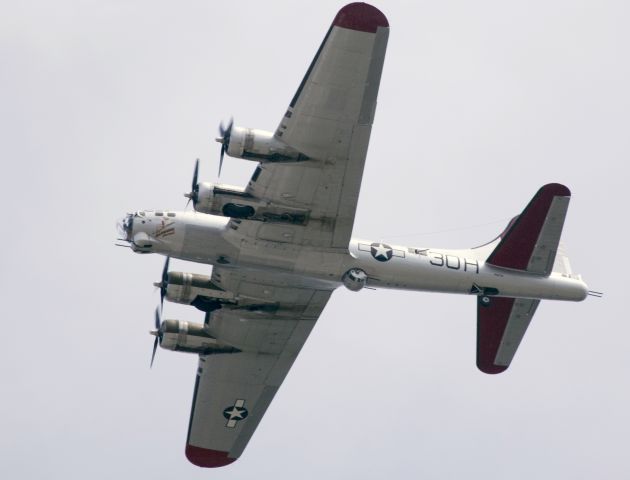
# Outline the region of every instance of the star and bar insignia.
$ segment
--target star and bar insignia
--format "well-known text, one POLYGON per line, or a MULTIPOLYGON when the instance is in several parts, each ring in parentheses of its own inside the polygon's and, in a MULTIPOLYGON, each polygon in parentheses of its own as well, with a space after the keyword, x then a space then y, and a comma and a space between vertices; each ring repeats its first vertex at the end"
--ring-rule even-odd
POLYGON ((223 411, 223 416, 228 420, 226 424, 226 428, 234 428, 237 424, 238 421, 243 420, 248 417, 248 410, 244 406, 245 400, 241 399, 237 399, 233 406, 226 407, 223 411))
POLYGON ((405 252, 402 250, 393 249, 392 247, 386 244, 377 242, 374 242, 370 244, 359 243, 359 251, 369 251, 374 259, 380 262, 385 262, 389 261, 393 257, 405 258, 405 252))

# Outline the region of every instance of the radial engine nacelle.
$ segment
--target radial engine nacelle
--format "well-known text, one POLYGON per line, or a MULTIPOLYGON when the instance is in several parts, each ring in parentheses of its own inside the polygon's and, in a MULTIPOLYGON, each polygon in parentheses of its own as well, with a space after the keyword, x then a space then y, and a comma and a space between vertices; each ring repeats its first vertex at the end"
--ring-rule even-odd
MULTIPOLYGON (((274 162, 283 161, 298 161, 309 160, 306 156, 274 137, 274 133, 266 131, 235 126, 231 128, 226 152, 230 156, 249 160, 274 162)), ((217 141, 224 142, 224 138, 218 138, 217 141)))
POLYGON ((254 215, 255 209, 259 202, 251 198, 251 196, 245 193, 245 188, 227 185, 218 185, 208 182, 202 182, 198 184, 196 201, 194 204, 195 211, 202 213, 227 216, 235 218, 248 218, 254 215))
POLYGON ((227 292, 214 284, 209 276, 197 274, 171 271, 167 274, 166 293, 166 299, 172 302, 191 305, 203 311, 209 312, 220 308, 223 303, 234 303, 234 296, 231 292, 227 292))
POLYGON ((174 320, 165 320, 161 324, 157 333, 159 340, 159 344, 162 348, 177 351, 202 354, 219 353, 230 353, 240 351, 228 345, 221 344, 205 330, 204 325, 196 323, 174 320))
POLYGON ((265 202, 259 200, 246 193, 244 188, 227 185, 218 185, 208 182, 202 182, 197 185, 194 208, 197 212, 224 216, 239 219, 245 219, 269 222, 277 222, 304 225, 308 219, 308 210, 265 202))

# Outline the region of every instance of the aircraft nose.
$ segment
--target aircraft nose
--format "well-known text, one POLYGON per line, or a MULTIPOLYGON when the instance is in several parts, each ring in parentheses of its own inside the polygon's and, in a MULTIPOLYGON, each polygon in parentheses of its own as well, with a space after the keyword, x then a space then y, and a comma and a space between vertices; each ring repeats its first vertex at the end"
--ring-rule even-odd
POLYGON ((117 224, 118 232, 122 240, 128 241, 132 241, 133 227, 133 214, 127 214, 124 218, 120 219, 117 224))

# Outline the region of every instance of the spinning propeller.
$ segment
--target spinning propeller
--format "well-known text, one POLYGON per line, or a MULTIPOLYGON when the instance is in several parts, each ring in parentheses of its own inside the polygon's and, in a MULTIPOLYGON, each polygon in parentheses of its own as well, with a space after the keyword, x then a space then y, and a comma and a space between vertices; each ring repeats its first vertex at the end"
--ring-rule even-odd
POLYGON ((195 207, 198 201, 199 186, 198 183, 199 159, 197 157, 195 165, 192 182, 191 191, 183 195, 189 199, 186 206, 186 208, 192 199, 193 207, 195 207))
MULTIPOLYGON (((233 119, 231 119, 226 128, 224 127, 223 122, 220 123, 219 128, 220 137, 216 138, 216 141, 222 144, 221 147, 219 167, 218 176, 220 177, 225 152, 228 150, 233 126, 233 119)), ((191 191, 183 195, 188 198, 187 207, 191 200, 194 208, 199 201, 199 186, 198 182, 199 164, 200 162, 198 157, 195 162, 195 166, 192 180, 191 191)))
POLYGON ((160 289, 160 309, 163 309, 163 301, 166 294, 168 283, 168 272, 170 257, 167 257, 163 268, 160 282, 154 282, 154 286, 160 289))
POLYGON ((163 333, 161 329, 161 312, 163 309, 163 302, 166 295, 168 283, 168 270, 170 261, 170 257, 167 257, 163 268, 160 282, 154 283, 154 286, 160 289, 160 306, 156 307, 154 320, 155 322, 155 330, 151 330, 149 333, 157 338, 155 338, 150 366, 152 367, 158 345, 162 338, 163 333))
POLYGON ((151 369, 156 353, 158 345, 162 338, 163 333, 161 329, 161 317, 159 309, 156 306, 154 322, 155 320, 155 330, 151 330, 149 333, 155 337, 152 354, 150 366, 151 369))
POLYGON ((221 148, 219 168, 218 176, 220 177, 223 162, 224 154, 228 149, 233 126, 233 118, 231 118, 226 129, 223 125, 223 122, 220 123, 219 130, 221 137, 217 138, 216 141, 222 144, 221 148))

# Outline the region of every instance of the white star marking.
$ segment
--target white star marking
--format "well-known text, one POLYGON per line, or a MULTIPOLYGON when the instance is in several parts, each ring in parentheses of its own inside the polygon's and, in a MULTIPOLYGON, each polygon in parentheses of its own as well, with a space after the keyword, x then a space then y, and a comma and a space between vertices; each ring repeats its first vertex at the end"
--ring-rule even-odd
POLYGON ((378 244, 378 246, 374 247, 375 249, 374 257, 382 257, 386 259, 388 258, 388 254, 391 250, 386 247, 382 245, 384 244, 378 244))
POLYGON ((232 410, 229 410, 224 413, 226 413, 230 416, 230 420, 237 419, 243 419, 242 413, 242 409, 240 409, 236 407, 232 407, 232 410))

